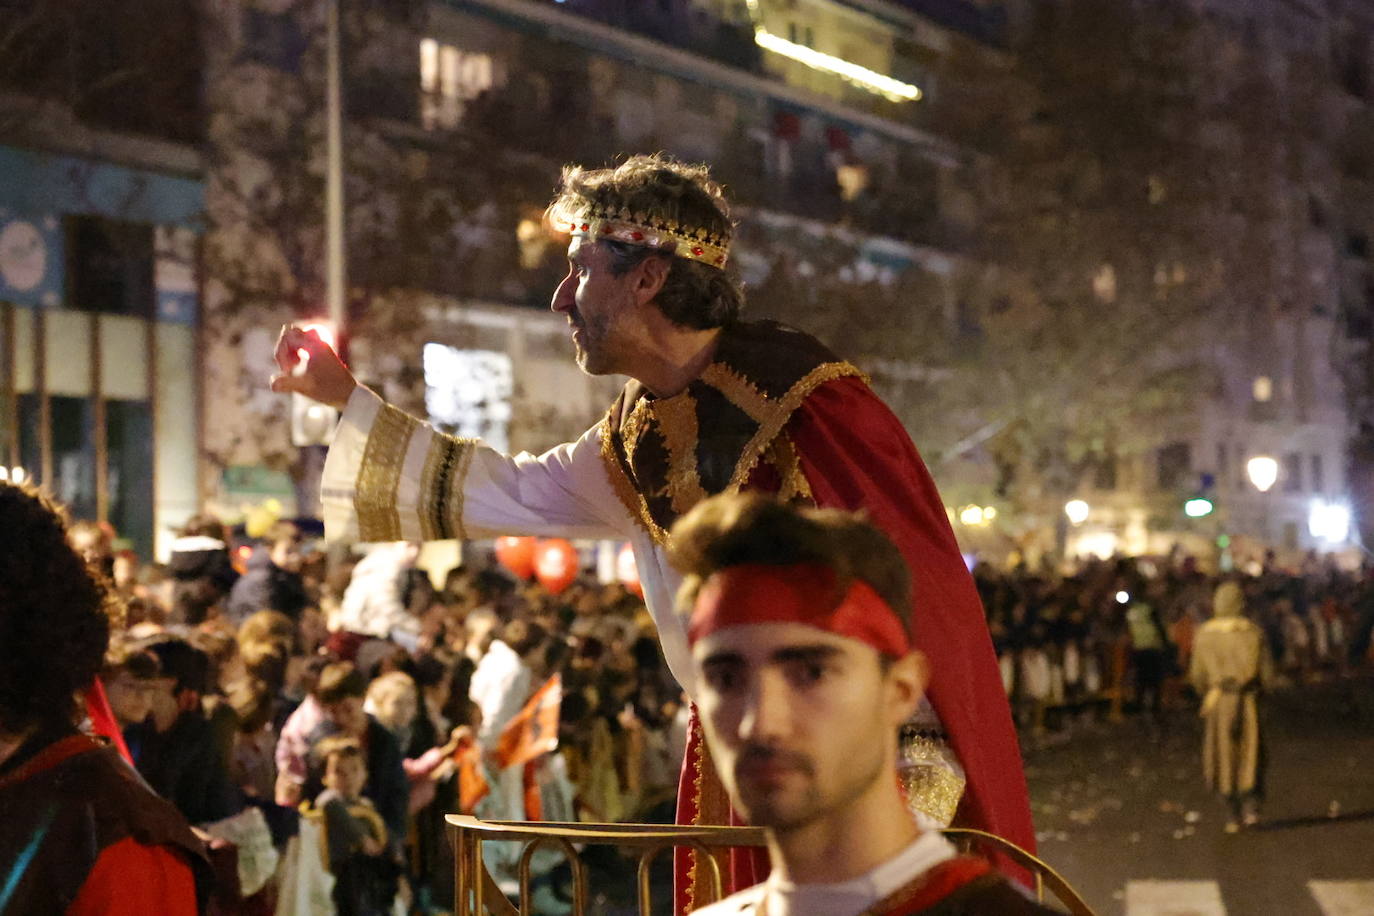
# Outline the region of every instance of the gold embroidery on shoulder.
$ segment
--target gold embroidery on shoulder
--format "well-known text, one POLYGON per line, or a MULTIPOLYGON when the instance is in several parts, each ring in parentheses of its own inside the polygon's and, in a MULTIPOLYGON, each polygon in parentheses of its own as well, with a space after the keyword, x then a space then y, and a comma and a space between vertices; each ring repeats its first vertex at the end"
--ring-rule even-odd
POLYGON ((627 462, 633 464, 634 455, 645 427, 651 422, 653 414, 649 400, 645 398, 640 398, 622 424, 620 437, 627 462))
POLYGON ((781 432, 767 448, 767 459, 778 472, 780 482, 778 498, 785 502, 801 501, 814 506, 814 495, 800 463, 799 456, 793 443, 787 433, 781 432))
POLYGON ((742 452, 729 484, 724 492, 737 493, 747 480, 768 445, 779 433, 795 411, 812 391, 826 382, 845 377, 864 377, 860 370, 846 362, 825 363, 814 369, 795 384, 783 397, 770 401, 768 415, 759 420, 759 428, 749 443, 742 452))
POLYGON ((396 497, 406 450, 421 421, 390 405, 384 405, 377 415, 369 432, 359 473, 354 501, 360 539, 364 541, 393 541, 402 538, 396 497))
POLYGON ((632 518, 660 545, 667 543, 667 532, 653 520, 644 498, 627 475, 617 452, 610 413, 600 423, 602 459, 613 489, 632 518))
POLYGON ((689 395, 684 393, 676 397, 658 402, 654 406, 653 413, 663 437, 668 455, 668 462, 666 494, 670 499, 674 513, 680 516, 708 496, 701 484, 697 466, 698 429, 697 402, 689 395))
POLYGON ((713 363, 702 373, 701 380, 720 391, 731 403, 757 422, 763 422, 773 409, 773 404, 766 394, 762 392, 749 380, 720 363, 713 363))

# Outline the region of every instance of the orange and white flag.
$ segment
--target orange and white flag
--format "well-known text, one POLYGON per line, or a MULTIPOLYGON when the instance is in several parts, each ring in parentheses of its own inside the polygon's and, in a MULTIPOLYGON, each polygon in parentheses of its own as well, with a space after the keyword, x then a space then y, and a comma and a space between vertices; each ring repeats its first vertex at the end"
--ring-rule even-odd
POLYGON ((528 762, 557 749, 562 692, 561 675, 555 674, 533 694, 522 709, 507 724, 498 739, 495 755, 502 769, 528 762))

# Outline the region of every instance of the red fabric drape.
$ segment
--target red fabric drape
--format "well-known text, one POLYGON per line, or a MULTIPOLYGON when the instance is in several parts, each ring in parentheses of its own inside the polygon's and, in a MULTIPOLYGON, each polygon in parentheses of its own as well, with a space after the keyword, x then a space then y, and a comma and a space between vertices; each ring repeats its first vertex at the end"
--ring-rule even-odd
POLYGON ((86 694, 86 708, 95 733, 110 740, 125 760, 132 766, 132 758, 119 726, 114 716, 100 678, 96 676, 86 694))
POLYGON ((980 600, 960 552, 936 486, 901 422, 859 378, 844 378, 821 386, 804 402, 787 427, 818 506, 866 511, 871 521, 888 534, 906 557, 913 578, 913 624, 916 645, 930 656, 931 678, 928 696, 966 773, 967 785, 955 824, 991 832, 1033 853, 1035 841, 1019 745, 980 600))

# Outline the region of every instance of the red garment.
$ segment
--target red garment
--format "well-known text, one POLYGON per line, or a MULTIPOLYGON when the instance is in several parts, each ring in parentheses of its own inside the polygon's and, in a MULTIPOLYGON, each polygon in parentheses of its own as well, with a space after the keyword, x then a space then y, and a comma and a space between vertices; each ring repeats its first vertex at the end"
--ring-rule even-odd
POLYGON ((117 721, 114 716, 101 680, 98 675, 93 681, 91 687, 86 694, 86 708, 95 733, 108 739, 119 752, 126 762, 133 766, 132 757, 117 721))
POLYGON ((169 847, 145 845, 130 837, 108 847, 102 852, 75 900, 66 910, 66 916, 143 916, 153 912, 169 916, 195 916, 198 912, 194 872, 181 854, 169 847))
POLYGON ((818 507, 866 510, 871 521, 889 535, 906 558, 913 580, 913 626, 916 646, 930 655, 931 680, 927 693, 967 777, 967 787, 954 823, 992 833, 1034 853, 1035 839, 1019 745, 981 603, 960 552, 936 486, 900 421, 861 379, 843 378, 818 387, 803 403, 786 427, 818 507))

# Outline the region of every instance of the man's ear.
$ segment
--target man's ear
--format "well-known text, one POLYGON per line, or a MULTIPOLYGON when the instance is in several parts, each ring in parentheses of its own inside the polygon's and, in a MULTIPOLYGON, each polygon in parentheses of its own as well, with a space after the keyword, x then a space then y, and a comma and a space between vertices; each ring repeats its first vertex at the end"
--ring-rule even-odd
POLYGON ((929 683, 929 666, 926 655, 914 649, 903 657, 892 662, 887 673, 889 700, 889 712, 895 726, 905 722, 915 713, 929 683))
POLYGON ((671 269, 671 256, 651 255, 639 262, 635 269, 634 291, 640 304, 646 304, 655 300, 665 284, 671 269))

